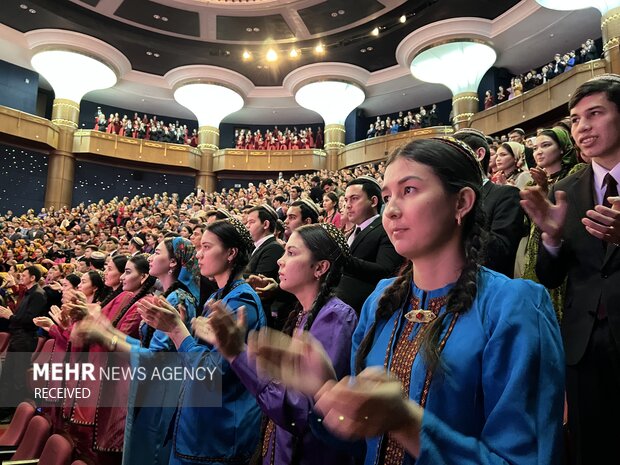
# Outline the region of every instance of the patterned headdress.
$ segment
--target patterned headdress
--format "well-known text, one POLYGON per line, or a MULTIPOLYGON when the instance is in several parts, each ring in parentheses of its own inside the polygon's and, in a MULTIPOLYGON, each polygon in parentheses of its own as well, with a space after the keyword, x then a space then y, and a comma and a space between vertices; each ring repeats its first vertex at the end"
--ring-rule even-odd
MULTIPOLYGON (((347 259, 350 257, 350 250, 345 236, 336 226, 331 223, 321 223, 320 226, 327 232, 329 236, 332 240, 338 247, 340 253, 347 259)), ((333 259, 338 258, 337 257, 329 257, 333 259)))
POLYGON ((176 237, 172 239, 172 246, 174 254, 174 259, 181 264, 181 270, 179 274, 178 280, 186 286, 190 292, 199 302, 200 298, 200 273, 194 245, 187 239, 182 237, 176 237))
POLYGON ((254 249, 254 242, 249 231, 245 225, 241 221, 234 217, 231 217, 220 221, 225 221, 231 224, 234 228, 240 237, 242 241, 246 246, 250 252, 254 249))

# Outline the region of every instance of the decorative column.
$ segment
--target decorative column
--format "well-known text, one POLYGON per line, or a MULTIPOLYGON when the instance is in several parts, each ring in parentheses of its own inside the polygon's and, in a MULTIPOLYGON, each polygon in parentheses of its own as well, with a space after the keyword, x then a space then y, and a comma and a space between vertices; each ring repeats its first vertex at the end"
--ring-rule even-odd
POLYGON ((620 51, 619 47, 620 37, 620 0, 535 0, 542 6, 549 9, 564 11, 569 11, 594 7, 601 13, 601 24, 603 47, 603 53, 608 63, 608 71, 612 73, 620 74, 620 51))
POLYGON ((601 23, 603 46, 603 52, 605 57, 609 64, 609 70, 611 73, 620 74, 620 5, 603 14, 601 19, 601 23))
POLYGON ((219 124, 228 115, 241 109, 244 104, 243 98, 236 92, 219 84, 201 83, 187 83, 177 87, 174 93, 174 97, 177 102, 191 111, 196 115, 199 124, 198 135, 198 147, 201 152, 201 158, 200 169, 196 177, 196 186, 207 192, 212 192, 216 190, 217 179, 213 169, 213 155, 219 148, 219 124))
POLYGON ((48 171, 44 203, 46 208, 53 206, 57 209, 66 206, 71 206, 74 180, 75 162, 75 157, 73 153, 73 135, 78 126, 80 108, 79 103, 86 93, 98 89, 103 89, 113 86, 117 80, 116 73, 108 66, 101 62, 90 57, 73 51, 53 50, 47 50, 35 54, 32 59, 32 64, 36 71, 47 79, 55 93, 51 121, 59 130, 59 146, 48 155, 48 171))
POLYGON ((326 168, 335 172, 338 168, 338 155, 345 145, 345 137, 346 133, 344 123, 349 114, 365 101, 365 93, 361 88, 354 84, 342 81, 318 81, 303 86, 295 93, 295 99, 300 106, 314 111, 321 115, 325 123, 324 132, 324 149, 326 153, 326 168))
POLYGON ((415 56, 410 66, 413 76, 425 82, 443 84, 451 90, 453 95, 453 126, 457 129, 469 126, 471 118, 479 109, 478 87, 483 76, 496 60, 496 53, 491 47, 479 41, 471 39, 457 39, 457 40, 430 45, 415 56))

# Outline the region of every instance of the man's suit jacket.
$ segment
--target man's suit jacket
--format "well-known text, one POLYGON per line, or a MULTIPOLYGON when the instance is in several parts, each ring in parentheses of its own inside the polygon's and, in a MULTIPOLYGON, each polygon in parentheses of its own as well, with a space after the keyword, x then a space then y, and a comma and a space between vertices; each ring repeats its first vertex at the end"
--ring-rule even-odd
POLYGON ((484 265, 493 270, 504 274, 509 277, 513 277, 514 271, 515 258, 521 238, 527 233, 527 229, 524 225, 524 213, 520 205, 519 189, 513 186, 495 184, 487 180, 482 189, 482 207, 484 211, 489 232, 486 257, 484 265))
POLYGON ((283 255, 284 249, 277 241, 275 237, 271 237, 259 246, 254 252, 250 259, 245 271, 246 275, 254 274, 258 275, 259 274, 272 278, 278 281, 278 272, 279 268, 276 261, 283 255))
POLYGON ((379 280, 394 276, 405 261, 403 257, 397 254, 382 225, 381 217, 378 217, 354 238, 350 248, 351 254, 351 259, 336 290, 336 295, 359 313, 366 299, 375 288, 379 280))
POLYGON ((581 221, 586 215, 586 211, 594 208, 593 169, 589 166, 581 171, 558 182, 550 189, 550 200, 555 201, 555 191, 564 191, 567 195, 568 209, 566 221, 562 235, 563 242, 558 257, 553 257, 540 243, 536 272, 542 284, 550 288, 559 287, 566 276, 568 278, 563 318, 561 327, 567 364, 573 365, 579 362, 584 355, 596 317, 599 304, 606 308, 610 330, 616 343, 616 351, 620 354, 620 252, 616 246, 603 242, 588 233, 581 221))

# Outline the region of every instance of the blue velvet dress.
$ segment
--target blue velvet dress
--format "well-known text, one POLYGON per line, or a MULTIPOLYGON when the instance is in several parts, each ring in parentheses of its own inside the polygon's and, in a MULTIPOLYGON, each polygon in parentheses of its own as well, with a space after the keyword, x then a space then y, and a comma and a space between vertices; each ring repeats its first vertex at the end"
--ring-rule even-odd
MULTIPOLYGON (((157 389, 153 389, 153 384, 143 383, 134 380, 130 387, 130 391, 125 429, 123 456, 123 465, 131 465, 142 463, 153 465, 164 465, 169 463, 171 450, 171 441, 166 440, 171 422, 174 416, 175 408, 171 406, 174 399, 178 399, 180 384, 171 382, 157 384, 157 389), (139 394, 141 404, 149 406, 136 408, 136 398, 139 394), (157 407, 162 405, 168 405, 168 407, 157 407)), ((143 347, 140 340, 129 337, 125 340, 132 345, 132 366, 139 366, 149 354, 163 352, 176 352, 176 348, 165 332, 156 330, 153 334, 147 347, 143 347)), ((179 288, 168 295, 167 301, 176 308, 182 303, 186 310, 186 319, 185 323, 187 327, 196 315, 197 298, 179 288)), ((144 340, 148 329, 147 324, 141 327, 141 339, 144 340)))
MULTIPOLYGON (((195 407, 188 404, 191 400, 210 395, 208 383, 196 381, 184 382, 176 415, 174 420, 170 464, 247 464, 257 446, 260 429, 260 409, 254 397, 241 382, 228 363, 217 351, 214 347, 189 335, 179 347, 178 351, 199 355, 203 363, 211 365, 215 362, 222 368, 221 407, 195 407)), ((248 330, 256 330, 266 325, 266 320, 259 297, 248 283, 240 280, 233 283, 233 289, 221 299, 234 313, 244 305, 248 330)), ((192 357, 190 363, 195 363, 196 357, 192 357)))
MULTIPOLYGON (((420 337, 426 330, 427 324, 409 322, 403 315, 413 309, 427 309, 437 313, 445 312, 446 296, 452 286, 425 292, 413 285, 408 303, 388 319, 378 322, 373 345, 363 365, 385 367, 402 380, 404 393, 425 408, 420 436, 420 454, 417 461, 387 436, 367 439, 365 464, 442 464, 446 465, 513 464, 526 465, 559 463, 561 459, 562 422, 564 391, 564 355, 559 329, 550 299, 544 287, 529 281, 512 279, 482 267, 478 276, 478 292, 471 309, 463 314, 450 315, 444 320, 440 343, 442 366, 433 373, 428 372, 420 347, 420 337)), ((352 355, 373 323, 379 298, 394 279, 382 280, 365 303, 353 339, 352 355)))

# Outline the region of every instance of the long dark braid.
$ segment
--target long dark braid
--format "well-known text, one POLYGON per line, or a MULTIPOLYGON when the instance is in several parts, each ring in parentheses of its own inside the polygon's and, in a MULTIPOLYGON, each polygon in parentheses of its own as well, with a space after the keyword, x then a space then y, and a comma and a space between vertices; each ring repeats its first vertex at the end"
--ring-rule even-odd
POLYGON ((217 297, 221 299, 229 293, 235 280, 243 271, 249 262, 251 252, 254 248, 253 242, 249 232, 245 226, 238 220, 234 218, 229 218, 218 220, 207 225, 205 230, 210 232, 216 235, 224 247, 228 249, 236 249, 237 253, 232 262, 229 277, 222 291, 217 297))
MULTIPOLYGON (((321 224, 305 225, 295 230, 293 234, 299 234, 311 253, 313 261, 328 260, 330 264, 329 270, 321 278, 319 289, 302 329, 306 332, 310 330, 318 315, 328 301, 333 297, 335 289, 340 281, 343 270, 349 258, 349 251, 344 234, 331 224, 321 224)), ((301 305, 297 304, 295 310, 290 312, 283 329, 284 333, 292 336, 296 328, 297 321, 300 316, 301 305)), ((291 465, 299 464, 302 454, 302 444, 300 436, 295 435, 293 439, 291 465)), ((257 450, 253 456, 253 463, 260 458, 268 420, 267 416, 263 415, 261 425, 260 442, 257 450)))
POLYGON ((451 314, 464 313, 470 309, 477 294, 477 281, 480 264, 483 260, 486 246, 487 231, 485 229, 485 216, 477 201, 473 214, 467 215, 466 220, 472 224, 464 227, 463 242, 465 254, 465 264, 457 281, 447 295, 446 311, 431 322, 428 330, 422 339, 421 347, 424 358, 428 368, 431 372, 435 370, 440 362, 439 341, 442 332, 444 320, 451 314), (470 233, 465 233, 468 228, 470 233))
MULTIPOLYGON (((480 264, 483 258, 486 240, 485 221, 480 202, 480 191, 482 184, 482 171, 475 155, 467 145, 452 138, 434 138, 411 142, 397 149, 388 158, 386 166, 401 157, 430 167, 439 179, 448 194, 457 194, 464 188, 469 187, 477 194, 473 208, 463 219, 462 246, 465 257, 465 264, 457 281, 447 296, 446 311, 432 322, 423 337, 421 345, 424 358, 428 368, 431 372, 436 369, 439 363, 439 340, 447 314, 465 313, 471 306, 477 294, 477 277, 480 264)), ((392 285, 385 289, 377 305, 374 322, 358 348, 355 366, 357 374, 364 369, 366 358, 373 344, 378 321, 388 319, 406 303, 404 301, 409 293, 413 277, 413 264, 408 262, 392 285)))
MULTIPOLYGON (((150 292, 156 283, 156 278, 149 275, 140 289, 121 310, 112 322, 112 325, 115 327, 133 305, 150 292)), ((149 270, 149 265, 148 261, 144 255, 136 255, 129 260, 135 267, 137 272, 143 274, 148 274, 149 270)))

